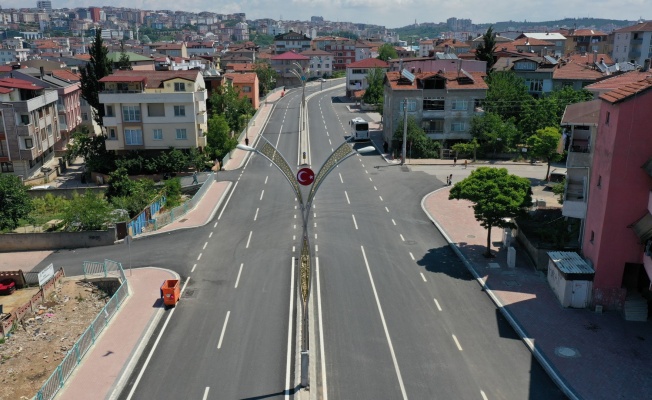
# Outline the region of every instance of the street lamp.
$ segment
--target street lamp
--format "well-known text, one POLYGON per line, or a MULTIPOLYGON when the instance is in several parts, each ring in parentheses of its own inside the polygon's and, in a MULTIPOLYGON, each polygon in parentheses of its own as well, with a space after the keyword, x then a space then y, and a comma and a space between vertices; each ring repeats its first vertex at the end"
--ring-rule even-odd
POLYGON ((308 301, 310 292, 312 272, 311 263, 311 249, 308 234, 308 224, 310 217, 310 212, 314 198, 325 177, 338 165, 351 156, 375 151, 375 147, 369 146, 355 151, 349 141, 345 141, 328 157, 315 176, 305 199, 297 178, 286 160, 271 143, 261 136, 263 143, 260 150, 250 146, 239 144, 236 147, 242 150, 256 153, 265 157, 282 172, 292 188, 300 205, 302 220, 302 240, 300 250, 299 278, 302 301, 301 342, 301 385, 306 388, 309 384, 309 353, 308 330, 308 301))

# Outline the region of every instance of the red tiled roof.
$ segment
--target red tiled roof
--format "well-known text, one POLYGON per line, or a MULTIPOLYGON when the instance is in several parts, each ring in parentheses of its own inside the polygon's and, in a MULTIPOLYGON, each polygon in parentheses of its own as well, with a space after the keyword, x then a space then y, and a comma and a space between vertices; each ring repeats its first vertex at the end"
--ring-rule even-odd
POLYGON ((200 71, 194 70, 166 71, 136 70, 125 70, 123 71, 117 71, 110 75, 101 79, 100 82, 137 82, 145 79, 147 88, 160 88, 165 81, 176 78, 179 78, 195 82, 200 71), (109 78, 112 80, 104 80, 109 78))
POLYGON ((99 82, 146 82, 147 78, 143 76, 119 76, 115 74, 114 74, 106 76, 100 79, 99 82))
POLYGON ((306 56, 297 53, 293 51, 287 51, 287 52, 277 55, 271 57, 272 60, 309 60, 310 58, 306 56))
POLYGON ((646 79, 636 82, 627 84, 616 89, 600 95, 599 98, 609 102, 613 104, 614 103, 620 102, 649 89, 652 88, 652 77, 647 77, 646 79))
POLYGON ((559 62, 553 72, 553 79, 580 80, 596 80, 603 77, 603 73, 595 68, 592 63, 588 63, 571 62, 565 63, 559 62))
POLYGON ((652 76, 652 72, 631 71, 625 73, 608 78, 592 84, 585 87, 585 89, 602 90, 611 90, 632 83, 638 82, 652 76))
POLYGON ((14 89, 5 88, 0 86, 0 94, 7 94, 12 92, 13 90, 14 89))
POLYGON ((572 35, 571 34, 563 35, 566 36, 571 36, 569 37, 578 36, 607 36, 607 34, 601 31, 590 29, 578 29, 574 31, 572 35))
POLYGON ((224 78, 231 80, 234 84, 255 83, 257 76, 255 73, 226 73, 224 78))
POLYGON ((57 70, 53 70, 52 73, 54 76, 60 79, 68 80, 69 81, 76 82, 80 81, 80 76, 70 71, 63 69, 59 69, 57 70))
POLYGON ((385 61, 375 58, 366 58, 368 59, 363 59, 359 61, 353 62, 346 65, 347 68, 389 68, 389 64, 385 61))
POLYGON ((0 87, 12 89, 37 90, 43 89, 43 87, 34 85, 30 82, 23 80, 15 78, 2 78, 0 81, 0 87))
POLYGON ((466 76, 464 74, 460 74, 456 71, 442 72, 424 72, 415 74, 416 79, 411 84, 399 83, 401 77, 401 73, 397 71, 386 72, 386 79, 393 90, 418 90, 417 81, 438 75, 438 76, 446 78, 447 81, 446 86, 447 90, 466 90, 489 89, 484 79, 487 73, 481 72, 465 72, 474 79, 472 83, 462 83, 462 81, 457 78, 466 76))
POLYGON ((646 21, 631 26, 618 29, 614 31, 615 33, 628 32, 645 32, 652 31, 652 21, 646 21))
POLYGON ((227 64, 226 70, 242 71, 253 71, 254 69, 254 64, 248 63, 233 63, 231 64, 227 64))

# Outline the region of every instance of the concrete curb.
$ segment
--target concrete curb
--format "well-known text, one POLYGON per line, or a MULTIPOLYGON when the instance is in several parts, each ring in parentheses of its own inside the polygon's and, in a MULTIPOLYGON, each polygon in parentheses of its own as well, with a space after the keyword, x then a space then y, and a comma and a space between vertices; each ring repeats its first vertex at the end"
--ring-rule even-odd
POLYGON ((485 291, 518 335, 547 373, 563 393, 571 400, 579 400, 581 399, 559 373, 550 360, 541 352, 532 339, 528 337, 526 330, 521 326, 511 312, 505 307, 500 299, 490 288, 481 277, 475 269, 473 265, 464 255, 457 245, 451 239, 443 228, 432 216, 428 211, 425 205, 426 199, 434 193, 446 188, 440 188, 424 196, 421 201, 421 207, 424 212, 446 240, 453 251, 464 264, 469 271, 480 285, 483 291, 485 291))

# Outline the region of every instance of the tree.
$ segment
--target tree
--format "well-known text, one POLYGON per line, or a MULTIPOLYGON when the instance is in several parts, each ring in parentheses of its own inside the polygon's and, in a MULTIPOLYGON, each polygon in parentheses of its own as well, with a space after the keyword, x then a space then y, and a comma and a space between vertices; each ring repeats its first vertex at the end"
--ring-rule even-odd
POLYGON ((483 36, 483 41, 481 45, 476 49, 476 59, 482 61, 486 61, 486 71, 489 72, 494 64, 495 60, 494 53, 496 49, 496 35, 493 31, 493 26, 490 26, 487 30, 483 36))
POLYGON ((527 139, 528 150, 533 157, 538 158, 544 158, 547 162, 547 170, 545 180, 548 180, 551 166, 551 163, 561 159, 562 155, 557 152, 561 137, 560 131, 555 127, 549 127, 537 130, 536 134, 527 139))
POLYGON ((124 40, 120 40, 120 50, 121 50, 119 59, 117 63, 117 68, 121 70, 131 70, 133 69, 131 64, 130 59, 125 50, 124 44, 124 40))
POLYGON ((498 114, 488 112, 482 115, 474 117, 471 121, 470 133, 478 142, 483 148, 484 153, 491 153, 495 154, 513 149, 518 142, 520 136, 518 130, 511 119, 505 122, 501 118, 498 114))
POLYGON ((106 173, 114 169, 115 161, 115 156, 106 150, 105 142, 106 138, 104 135, 89 135, 87 126, 80 129, 72 133, 71 142, 65 156, 66 159, 69 163, 78 157, 83 157, 87 167, 91 171, 106 173))
POLYGON ((104 46, 101 34, 101 29, 97 28, 95 36, 95 39, 89 50, 90 57, 90 61, 85 67, 80 69, 81 76, 80 80, 82 97, 87 101, 94 110, 94 120, 101 126, 103 126, 104 107, 99 101, 99 94, 101 87, 99 80, 111 73, 111 63, 107 56, 109 50, 104 46))
POLYGON ((456 154, 465 155, 473 155, 473 161, 476 161, 476 152, 480 145, 475 137, 471 142, 461 143, 457 143, 451 146, 451 148, 456 154))
POLYGON ((387 61, 391 59, 396 59, 398 58, 398 54, 394 46, 388 43, 385 43, 378 48, 378 56, 377 58, 384 61, 387 61))
POLYGON ((506 121, 513 117, 518 118, 521 112, 521 108, 524 103, 534 100, 529 93, 524 80, 516 75, 511 71, 506 72, 501 71, 490 73, 486 79, 488 87, 487 94, 484 103, 484 108, 486 112, 491 112, 500 115, 502 119, 506 121))
POLYGON ((476 220, 488 230, 487 236, 485 257, 493 257, 491 250, 491 231, 493 227, 512 227, 513 223, 506 221, 506 218, 514 218, 523 214, 532 204, 532 194, 529 179, 509 174, 508 170, 504 168, 479 167, 466 178, 454 185, 450 190, 449 199, 465 199, 474 203, 473 207, 476 220))
POLYGON ((33 208, 32 202, 27 192, 27 188, 17 176, 8 174, 0 174, 0 231, 15 229, 18 225, 18 220, 28 217, 33 208))
POLYGON ((226 118, 222 115, 215 115, 208 120, 207 142, 209 154, 219 160, 222 160, 224 156, 230 152, 237 144, 237 139, 230 137, 230 129, 226 118))
POLYGON ((384 99, 384 86, 383 88, 384 78, 385 74, 381 68, 374 68, 369 70, 366 77, 368 84, 368 86, 363 97, 363 101, 368 104, 375 104, 381 110, 384 99))
POLYGON ((240 115, 253 115, 255 110, 249 101, 246 97, 240 97, 239 91, 228 85, 219 87, 215 93, 210 98, 211 108, 214 114, 224 115, 231 131, 238 132, 244 127, 244 125, 240 115))
POLYGON ((111 214, 112 208, 102 194, 96 194, 89 190, 82 195, 74 194, 73 198, 68 202, 63 213, 63 221, 67 231, 81 231, 100 230, 105 229, 107 224, 111 219, 111 214))
MULTIPOLYGON (((412 116, 409 116, 407 123, 407 146, 406 150, 408 153, 405 157, 410 156, 414 158, 438 158, 439 142, 434 141, 427 136, 423 130, 412 116)), ((393 139, 395 144, 394 148, 402 149, 404 125, 402 118, 395 132, 393 139)))
POLYGON ((270 67, 269 61, 261 60, 256 60, 253 67, 254 70, 257 75, 259 82, 260 95, 265 96, 271 88, 274 88, 278 75, 274 69, 270 67))

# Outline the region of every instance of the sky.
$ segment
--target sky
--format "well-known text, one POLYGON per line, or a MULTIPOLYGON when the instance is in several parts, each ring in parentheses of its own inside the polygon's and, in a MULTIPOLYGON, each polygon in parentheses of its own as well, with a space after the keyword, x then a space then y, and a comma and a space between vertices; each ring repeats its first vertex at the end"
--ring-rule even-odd
MULTIPOLYGON (((351 22, 383 25, 388 28, 398 28, 414 23, 435 22, 444 22, 451 17, 471 19, 473 23, 487 23, 512 20, 533 22, 556 20, 567 18, 606 18, 632 21, 652 18, 652 4, 649 0, 545 0, 448 0, 439 2, 431 0, 182 0, 107 0, 104 4, 119 7, 128 7, 146 10, 181 10, 195 12, 208 11, 223 14, 245 12, 248 19, 271 18, 277 20, 310 20, 310 16, 320 16, 329 21, 351 22)), ((102 6, 102 0, 95 0, 93 5, 87 0, 52 0, 53 8, 64 8, 87 7, 91 5, 102 6)), ((2 0, 2 8, 16 8, 25 7, 29 3, 31 8, 36 6, 36 0, 2 0)))

